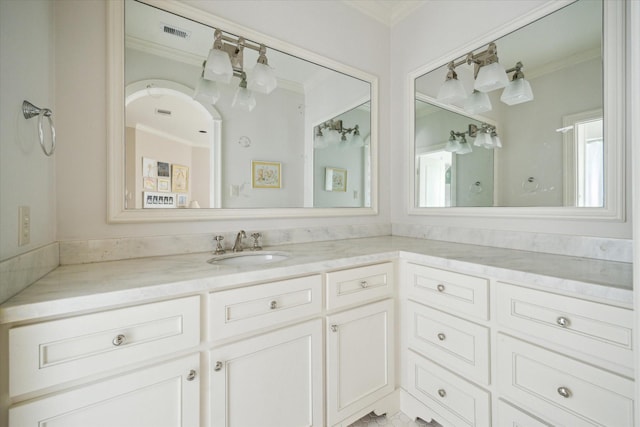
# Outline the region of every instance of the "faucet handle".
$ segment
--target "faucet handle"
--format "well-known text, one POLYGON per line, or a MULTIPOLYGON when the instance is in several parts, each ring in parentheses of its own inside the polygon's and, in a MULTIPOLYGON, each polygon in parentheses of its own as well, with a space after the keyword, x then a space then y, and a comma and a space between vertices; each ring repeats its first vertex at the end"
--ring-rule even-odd
POLYGON ((251 236, 254 240, 253 246, 252 246, 251 250, 262 250, 262 248, 259 243, 259 239, 262 237, 261 233, 257 232, 256 233, 252 233, 251 236))
POLYGON ((224 248, 222 246, 221 241, 224 240, 224 236, 218 235, 219 236, 215 236, 214 239, 217 243, 216 244, 215 254, 218 255, 223 254, 226 252, 224 248))

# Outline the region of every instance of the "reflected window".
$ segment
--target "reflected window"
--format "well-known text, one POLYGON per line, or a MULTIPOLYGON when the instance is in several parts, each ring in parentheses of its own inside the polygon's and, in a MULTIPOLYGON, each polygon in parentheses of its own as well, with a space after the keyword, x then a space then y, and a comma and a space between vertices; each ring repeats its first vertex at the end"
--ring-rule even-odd
POLYGON ((584 122, 580 122, 575 124, 576 143, 578 156, 577 169, 578 194, 577 195, 577 206, 582 207, 600 207, 604 205, 604 167, 603 122, 602 118, 584 122))
POLYGON ((418 207, 447 207, 451 206, 451 192, 452 168, 453 156, 451 152, 443 151, 436 151, 418 155, 417 160, 419 181, 418 190, 418 207))

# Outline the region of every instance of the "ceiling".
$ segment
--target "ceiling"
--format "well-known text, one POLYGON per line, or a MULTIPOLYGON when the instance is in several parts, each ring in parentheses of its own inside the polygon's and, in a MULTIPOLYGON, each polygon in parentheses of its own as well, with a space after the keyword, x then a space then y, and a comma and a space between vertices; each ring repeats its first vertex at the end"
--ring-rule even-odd
POLYGON ((342 0, 344 4, 354 8, 363 13, 373 18, 389 27, 392 27, 406 17, 419 8, 429 0, 342 0))

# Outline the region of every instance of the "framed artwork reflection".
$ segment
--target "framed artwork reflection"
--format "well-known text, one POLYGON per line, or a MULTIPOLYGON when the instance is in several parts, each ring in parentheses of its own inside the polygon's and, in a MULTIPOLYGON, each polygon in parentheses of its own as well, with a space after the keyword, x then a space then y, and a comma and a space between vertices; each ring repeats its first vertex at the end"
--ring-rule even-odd
POLYGON ((278 162, 252 161, 252 188, 281 188, 281 164, 278 162))
POLYGON ((172 176, 171 180, 173 192, 181 192, 183 193, 188 192, 189 174, 189 167, 180 165, 174 164, 172 166, 172 176))
POLYGON ((340 192, 346 192, 347 186, 347 170, 338 168, 328 167, 325 170, 325 191, 340 192))

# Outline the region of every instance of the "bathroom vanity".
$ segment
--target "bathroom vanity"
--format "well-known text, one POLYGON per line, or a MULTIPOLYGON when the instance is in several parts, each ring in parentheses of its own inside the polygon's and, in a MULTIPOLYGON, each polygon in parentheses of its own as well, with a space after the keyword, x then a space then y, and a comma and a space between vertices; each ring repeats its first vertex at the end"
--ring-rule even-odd
POLYGON ((0 306, 2 360, 2 425, 18 426, 45 425, 226 426, 271 425, 347 426, 369 412, 392 413, 400 409, 410 416, 436 421, 445 426, 501 426, 528 421, 532 425, 633 425, 632 272, 629 264, 399 237, 379 237, 278 246, 289 258, 269 265, 220 266, 205 262, 213 256, 206 253, 62 266, 0 306))

